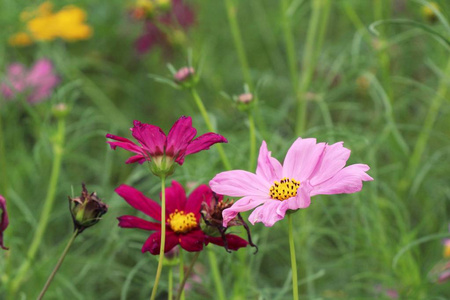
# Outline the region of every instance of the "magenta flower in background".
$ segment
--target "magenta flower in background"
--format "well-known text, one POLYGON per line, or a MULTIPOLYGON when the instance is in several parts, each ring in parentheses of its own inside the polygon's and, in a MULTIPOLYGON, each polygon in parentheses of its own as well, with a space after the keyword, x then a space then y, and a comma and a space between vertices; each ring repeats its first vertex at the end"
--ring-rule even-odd
POLYGON ((159 127, 149 124, 142 123, 136 120, 134 121, 134 125, 131 129, 132 135, 139 143, 139 145, 125 138, 109 134, 105 136, 116 141, 107 141, 113 149, 120 147, 126 150, 138 154, 129 158, 125 163, 132 163, 137 162, 142 163, 146 161, 153 161, 157 164, 164 157, 172 163, 174 161, 180 165, 183 164, 185 156, 196 153, 200 151, 209 149, 213 145, 217 143, 227 143, 227 139, 218 134, 212 133, 207 133, 195 138, 197 131, 192 125, 192 121, 191 117, 182 116, 172 127, 167 136, 159 127))
MULTIPOLYGON (((187 198, 184 188, 177 182, 172 180, 172 186, 166 189, 166 214, 167 218, 165 222, 166 230, 165 253, 169 252, 172 248, 179 244, 184 250, 192 252, 201 251, 204 245, 211 243, 223 246, 223 242, 221 238, 213 238, 206 235, 200 228, 200 217, 201 219, 200 209, 203 201, 210 201, 213 196, 211 189, 206 185, 200 185, 187 198)), ((135 216, 125 215, 118 218, 120 227, 127 228, 138 228, 150 231, 154 231, 145 242, 142 248, 143 253, 147 251, 154 255, 158 255, 160 251, 161 233, 161 206, 151 199, 144 196, 141 192, 130 186, 122 185, 115 190, 128 204, 152 218, 158 222, 150 222, 135 216)), ((247 241, 235 235, 227 234, 228 249, 236 250, 247 245, 247 241)))
POLYGON ((159 23, 168 28, 176 29, 179 27, 186 30, 195 23, 195 15, 191 7, 183 3, 183 0, 171 0, 171 10, 155 19, 145 21, 144 28, 144 33, 135 41, 135 47, 139 54, 144 54, 149 51, 154 47, 158 45, 166 47, 168 46, 169 42, 167 34, 159 28, 158 23, 159 23))
POLYGON ((8 248, 5 247, 3 241, 3 233, 6 229, 7 228, 9 223, 8 216, 6 208, 6 201, 2 195, 0 195, 0 208, 2 212, 1 214, 0 223, 0 247, 3 249, 7 250, 8 248))
POLYGON ((6 80, 3 81, 0 86, 0 91, 6 99, 11 99, 16 98, 17 94, 24 93, 28 94, 27 101, 32 104, 40 102, 48 98, 60 80, 58 76, 54 72, 54 68, 52 62, 47 59, 40 59, 28 70, 21 63, 14 63, 8 66, 6 80))
POLYGON ((312 196, 323 194, 355 193, 361 190, 363 181, 374 180, 366 173, 370 168, 364 164, 356 164, 344 167, 350 155, 350 150, 344 147, 342 142, 329 145, 325 143, 316 143, 316 139, 311 138, 307 139, 298 138, 289 149, 285 158, 283 165, 276 159, 272 157, 264 140, 260 149, 256 174, 241 170, 228 171, 217 174, 210 182, 211 189, 217 193, 234 197, 243 197, 223 212, 223 223, 225 227, 239 212, 247 211, 256 208, 249 217, 250 223, 261 222, 266 226, 272 226, 276 222, 284 218, 286 211, 306 208, 310 205, 312 196))

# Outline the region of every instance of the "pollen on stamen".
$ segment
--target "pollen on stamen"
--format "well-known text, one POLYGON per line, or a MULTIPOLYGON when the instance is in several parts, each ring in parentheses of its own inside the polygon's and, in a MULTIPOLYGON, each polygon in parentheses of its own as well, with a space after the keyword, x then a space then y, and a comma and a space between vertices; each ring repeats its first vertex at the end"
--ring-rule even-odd
POLYGON ((295 196, 297 195, 297 191, 300 186, 300 182, 294 179, 287 178, 283 178, 279 181, 281 182, 275 181, 274 182, 274 183, 271 187, 269 191, 270 191, 270 196, 273 200, 274 199, 282 201, 295 196))

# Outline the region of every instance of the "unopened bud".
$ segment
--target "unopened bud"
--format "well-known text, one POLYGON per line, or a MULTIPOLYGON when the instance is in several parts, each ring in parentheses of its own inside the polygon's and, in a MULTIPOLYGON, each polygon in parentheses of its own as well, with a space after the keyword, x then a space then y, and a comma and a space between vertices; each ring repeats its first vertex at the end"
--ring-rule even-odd
POLYGON ((251 93, 245 93, 240 95, 239 95, 237 99, 240 103, 248 104, 249 103, 253 100, 253 94, 251 93))
POLYGON ((195 72, 194 68, 190 67, 184 67, 180 69, 179 69, 174 76, 175 81, 180 82, 184 82, 191 78, 195 73, 195 72))
POLYGON ((82 185, 82 192, 80 197, 72 198, 68 197, 70 209, 74 225, 74 230, 78 230, 78 234, 82 232, 85 229, 94 225, 100 220, 101 216, 105 214, 108 208, 97 196, 96 192, 89 194, 86 188, 84 182, 82 185))
POLYGON ((69 112, 69 107, 64 103, 58 103, 52 107, 52 112, 55 117, 59 118, 63 118, 67 116, 69 112))

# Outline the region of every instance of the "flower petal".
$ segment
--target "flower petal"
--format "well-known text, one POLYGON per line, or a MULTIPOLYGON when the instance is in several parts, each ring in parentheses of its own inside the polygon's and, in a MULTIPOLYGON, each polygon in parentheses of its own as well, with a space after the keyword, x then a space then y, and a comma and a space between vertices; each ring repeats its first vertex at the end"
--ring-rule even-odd
POLYGON ((150 231, 159 230, 161 229, 161 224, 159 223, 150 222, 135 216, 128 215, 124 215, 117 218, 119 222, 118 226, 124 228, 137 228, 150 231))
POLYGON ((186 202, 186 194, 184 189, 181 184, 175 181, 172 181, 172 186, 167 188, 166 189, 166 212, 168 218, 168 215, 176 210, 180 211, 184 211, 185 210, 186 202))
POLYGON ((316 185, 327 180, 333 176, 343 168, 344 168, 347 161, 350 155, 351 151, 343 146, 343 142, 339 142, 334 144, 326 146, 321 158, 316 168, 310 178, 311 185, 316 185))
POLYGON ((130 186, 122 184, 114 191, 120 196, 129 204, 134 208, 146 214, 156 220, 161 222, 161 208, 156 202, 151 199, 144 196, 141 192, 134 188, 130 186))
POLYGON ((263 141, 259 152, 258 163, 256 171, 256 175, 261 177, 265 179, 269 184, 273 184, 274 180, 280 180, 282 177, 282 167, 277 159, 271 157, 271 152, 267 150, 267 145, 265 141, 263 141))
POLYGON ((268 183, 263 177, 257 175, 246 171, 240 170, 234 170, 232 171, 228 171, 217 174, 209 183, 212 190, 216 193, 233 197, 252 196, 268 197, 270 185, 268 183))
POLYGON ((266 227, 270 227, 274 225, 278 221, 284 218, 285 211, 283 212, 280 207, 283 205, 283 201, 275 200, 270 200, 265 202, 262 206, 257 207, 251 214, 249 217, 249 221, 254 225, 257 222, 262 222, 266 227))
POLYGON ((196 216, 197 220, 198 223, 199 221, 201 216, 200 212, 201 208, 203 202, 208 203, 210 203, 211 198, 213 197, 213 193, 211 189, 207 185, 203 184, 198 187, 190 194, 188 199, 186 203, 185 210, 186 214, 192 212, 196 216))
POLYGON ((183 164, 184 156, 196 153, 201 151, 203 150, 207 150, 213 145, 217 143, 226 143, 228 142, 226 138, 220 135, 215 133, 209 132, 198 137, 190 142, 187 147, 183 157, 178 158, 182 161, 180 163, 177 159, 177 163, 183 164))
POLYGON ((316 139, 312 138, 304 139, 298 138, 292 145, 288 151, 283 164, 283 177, 293 178, 302 182, 309 178, 312 173, 315 169, 321 157, 326 145, 325 143, 321 143, 317 144, 316 139))
POLYGON ((266 202, 271 200, 267 198, 262 198, 254 197, 248 196, 250 197, 244 197, 235 202, 231 207, 224 210, 223 210, 222 214, 223 218, 223 227, 227 227, 228 223, 236 217, 238 213, 250 210, 266 202))
POLYGON ((192 252, 201 251, 205 242, 205 235, 202 230, 198 229, 189 232, 185 234, 182 234, 178 236, 179 238, 180 246, 187 251, 192 252))
POLYGON ((134 125, 131 129, 133 137, 136 138, 143 147, 149 152, 151 156, 159 156, 164 154, 164 150, 166 143, 166 136, 162 129, 156 126, 150 124, 142 123, 136 120, 135 119, 134 125))
POLYGON ((128 164, 138 162, 139 164, 143 164, 146 160, 146 159, 142 154, 138 154, 138 155, 133 156, 127 159, 125 163, 128 164))
POLYGON ((0 221, 0 247, 3 249, 8 250, 8 248, 4 246, 3 239, 3 232, 5 231, 9 224, 8 214, 7 213, 6 206, 6 202, 5 198, 1 195, 0 196, 0 207, 2 211, 0 221))
POLYGON ((309 207, 311 203, 311 199, 310 194, 312 190, 312 187, 307 181, 302 183, 300 187, 297 191, 297 196, 284 200, 278 208, 276 212, 280 217, 284 218, 285 214, 287 210, 294 210, 303 209, 309 207))
POLYGON ((106 141, 110 145, 111 149, 115 150, 117 148, 115 147, 120 147, 128 151, 134 152, 135 153, 142 154, 143 151, 141 147, 140 147, 130 140, 122 137, 113 135, 112 134, 108 134, 107 133, 106 138, 112 139, 117 141, 119 142, 106 141))
POLYGON ((352 193, 360 191, 362 188, 362 181, 370 181, 374 179, 365 173, 370 169, 368 165, 362 164, 356 164, 345 167, 341 170, 335 175, 326 181, 314 186, 310 196, 321 194, 331 194, 352 193))
MULTIPOLYGON (((235 251, 248 245, 248 242, 244 239, 236 235, 232 234, 227 234, 225 235, 227 242, 228 246, 227 244, 229 250, 233 250, 235 251)), ((206 246, 208 243, 212 243, 219 246, 224 246, 224 242, 222 237, 218 237, 206 236, 206 246)))
POLYGON ((192 127, 192 121, 191 117, 181 116, 175 123, 172 127, 168 135, 167 140, 166 155, 171 157, 175 157, 175 161, 181 165, 183 162, 185 153, 188 145, 196 135, 197 131, 196 129, 192 127))
MULTIPOLYGON (((158 231, 149 236, 149 237, 145 242, 142 248, 142 253, 145 253, 147 251, 154 255, 158 255, 160 253, 161 239, 161 233, 162 232, 158 231)), ((176 246, 179 242, 178 237, 175 233, 171 231, 167 231, 166 234, 164 249, 164 253, 166 253, 176 246)))

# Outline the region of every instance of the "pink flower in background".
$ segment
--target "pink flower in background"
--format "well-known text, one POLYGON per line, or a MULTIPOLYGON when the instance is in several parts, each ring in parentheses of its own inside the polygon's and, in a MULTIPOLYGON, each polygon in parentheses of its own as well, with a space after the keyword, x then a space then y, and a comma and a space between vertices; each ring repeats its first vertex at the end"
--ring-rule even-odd
POLYGON ((256 174, 241 170, 228 171, 217 174, 210 182, 211 189, 216 193, 235 197, 243 197, 223 212, 223 223, 226 227, 228 222, 236 217, 238 213, 256 208, 249 217, 250 223, 261 222, 266 226, 272 226, 276 222, 284 218, 286 211, 307 208, 311 202, 310 197, 321 194, 329 194, 352 193, 360 191, 362 187, 362 182, 373 180, 366 172, 371 168, 364 164, 356 164, 344 167, 350 155, 350 150, 344 147, 342 142, 329 145, 325 143, 316 143, 316 139, 311 138, 307 139, 298 138, 289 149, 285 158, 283 166, 277 159, 272 157, 264 140, 260 149, 256 174))
MULTIPOLYGON (((199 185, 187 198, 184 188, 177 182, 172 180, 172 186, 166 189, 166 214, 167 218, 165 221, 166 231, 165 254, 178 244, 187 251, 193 252, 202 250, 204 245, 211 243, 223 246, 223 240, 220 238, 215 238, 207 236, 200 227, 200 217, 201 219, 200 209, 203 201, 210 201, 213 196, 211 189, 206 185, 199 185)), ((152 254, 156 255, 160 253, 161 231, 161 206, 151 199, 144 196, 141 192, 130 186, 124 185, 120 185, 115 191, 127 202, 134 208, 142 212, 158 222, 150 222, 135 216, 125 215, 118 218, 120 227, 127 228, 138 228, 150 231, 154 231, 145 242, 142 248, 143 253, 148 251, 152 254)), ((235 250, 248 245, 247 241, 233 234, 226 234, 228 249, 235 250)))
POLYGON ((195 15, 191 7, 183 3, 183 0, 171 0, 171 10, 162 15, 150 20, 146 20, 144 26, 144 33, 139 37, 135 43, 135 47, 139 54, 144 54, 149 51, 155 46, 159 45, 167 47, 169 43, 169 37, 165 31, 161 30, 159 26, 163 26, 175 30, 179 27, 185 30, 195 23, 195 15))
POLYGON ((172 127, 167 136, 159 127, 149 124, 142 123, 136 120, 134 121, 134 125, 131 129, 132 135, 139 143, 139 145, 125 138, 109 134, 105 136, 116 141, 107 141, 113 149, 120 147, 126 150, 138 154, 129 158, 125 163, 132 163, 137 162, 142 163, 146 161, 160 161, 163 157, 167 160, 174 161, 180 165, 183 164, 185 156, 196 153, 200 151, 209 149, 213 145, 217 143, 227 143, 227 139, 218 134, 212 133, 207 133, 195 138, 197 131, 192 125, 192 121, 191 117, 182 116, 172 127))
POLYGON ((3 249, 7 250, 8 248, 5 247, 3 241, 3 233, 6 229, 7 228, 9 223, 8 216, 6 208, 6 201, 2 195, 0 195, 0 208, 2 212, 1 214, 0 223, 0 247, 3 249))
POLYGON ((19 63, 14 63, 8 66, 6 80, 3 81, 0 86, 0 91, 6 99, 13 99, 20 93, 25 93, 28 95, 27 100, 30 103, 37 103, 42 101, 49 97, 60 80, 58 76, 54 72, 54 68, 52 62, 47 59, 40 59, 28 71, 26 67, 19 63))

